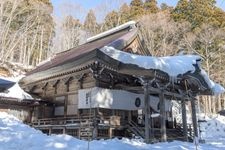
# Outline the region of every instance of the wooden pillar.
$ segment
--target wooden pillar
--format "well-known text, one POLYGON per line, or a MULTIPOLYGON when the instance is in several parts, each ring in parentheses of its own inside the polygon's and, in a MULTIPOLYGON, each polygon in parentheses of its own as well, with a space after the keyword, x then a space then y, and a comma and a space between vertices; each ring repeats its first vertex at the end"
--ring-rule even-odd
POLYGON ((109 138, 112 139, 112 130, 113 130, 110 126, 108 130, 109 132, 109 138))
POLYGON ((131 111, 130 109, 128 112, 128 122, 132 120, 131 111))
POLYGON ((198 130, 197 121, 196 110, 195 103, 195 99, 191 99, 191 103, 192 113, 192 118, 194 133, 194 138, 198 137, 198 130))
POLYGON ((146 81, 144 84, 144 106, 145 122, 145 141, 146 143, 150 143, 150 127, 149 129, 150 125, 150 118, 149 120, 150 115, 150 111, 149 98, 149 81, 146 81))
POLYGON ((187 141, 188 141, 187 126, 187 122, 186 107, 185 101, 184 98, 181 102, 182 114, 182 118, 183 130, 183 134, 186 142, 187 141))
POLYGON ((98 124, 97 121, 97 108, 94 108, 94 112, 93 125, 94 126, 93 131, 93 139, 96 139, 97 137, 98 124))
POLYGON ((34 110, 34 107, 32 107, 29 109, 28 116, 28 123, 32 123, 32 119, 34 110))
POLYGON ((52 128, 50 126, 48 135, 51 135, 52 133, 52 128))
POLYGON ((68 116, 67 115, 67 111, 68 99, 68 95, 65 96, 64 105, 64 117, 68 116))
POLYGON ((166 142, 167 141, 166 128, 166 117, 165 106, 165 102, 164 95, 163 91, 159 93, 160 103, 160 116, 161 130, 160 128, 161 134, 161 140, 162 142, 166 142))
POLYGON ((63 134, 66 134, 66 127, 63 127, 63 134))

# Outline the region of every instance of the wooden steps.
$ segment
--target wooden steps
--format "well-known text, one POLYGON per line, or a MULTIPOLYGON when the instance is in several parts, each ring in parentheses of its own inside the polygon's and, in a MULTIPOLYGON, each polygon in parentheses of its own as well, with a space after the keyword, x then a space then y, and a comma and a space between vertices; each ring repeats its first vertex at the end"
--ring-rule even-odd
MULTIPOLYGON (((167 138, 168 141, 178 140, 183 141, 187 140, 186 139, 183 133, 183 128, 181 126, 177 126, 177 128, 169 129, 166 130, 167 138)), ((129 121, 127 127, 127 131, 131 136, 132 134, 138 137, 143 138, 145 137, 145 132, 144 127, 140 127, 139 125, 132 121, 129 121)), ((152 135, 151 136, 154 140, 159 141, 161 141, 161 135, 160 128, 151 128, 151 131, 150 131, 152 135)), ((188 141, 192 141, 193 139, 194 138, 190 135, 193 135, 192 132, 191 128, 188 128, 188 141)))

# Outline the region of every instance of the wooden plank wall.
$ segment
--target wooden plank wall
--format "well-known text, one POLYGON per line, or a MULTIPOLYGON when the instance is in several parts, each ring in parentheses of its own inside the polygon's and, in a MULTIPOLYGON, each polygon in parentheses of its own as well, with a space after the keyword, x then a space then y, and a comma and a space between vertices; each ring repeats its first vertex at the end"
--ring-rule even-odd
MULTIPOLYGON (((96 81, 93 77, 92 74, 89 69, 83 71, 74 73, 74 74, 67 75, 60 77, 52 79, 47 80, 36 84, 34 89, 33 92, 37 92, 44 100, 48 100, 53 103, 54 103, 56 97, 65 96, 64 109, 64 116, 71 116, 78 115, 78 90, 81 89, 91 88, 96 86, 96 81), (74 79, 70 80, 69 80, 72 76, 73 78, 74 79)), ((39 111, 38 115, 34 118, 47 117, 49 118, 52 115, 53 118, 54 116, 52 112, 54 112, 54 110, 47 108, 49 107, 43 106, 35 111, 39 111), (41 110, 43 112, 40 114, 41 110)))

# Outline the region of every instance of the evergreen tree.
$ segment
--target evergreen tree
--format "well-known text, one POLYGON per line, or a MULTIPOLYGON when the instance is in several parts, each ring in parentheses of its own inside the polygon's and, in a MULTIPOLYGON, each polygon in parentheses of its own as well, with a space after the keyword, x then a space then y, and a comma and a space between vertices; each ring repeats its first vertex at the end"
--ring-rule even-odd
POLYGON ((220 27, 224 28, 225 26, 225 13, 222 9, 218 8, 215 8, 214 10, 215 12, 213 16, 213 18, 215 18, 214 22, 212 23, 215 25, 219 27, 220 27))
POLYGON ((120 20, 120 24, 122 24, 129 21, 130 19, 130 7, 125 3, 120 7, 119 12, 120 20))
POLYGON ((157 1, 155 0, 146 0, 144 4, 145 13, 147 14, 152 13, 156 13, 160 10, 159 9, 157 6, 157 1))
POLYGON ((189 6, 188 0, 179 0, 172 14, 175 21, 182 21, 187 20, 187 16, 189 15, 189 8, 188 4, 189 6))
POLYGON ((90 10, 87 15, 84 22, 84 28, 88 34, 88 36, 91 36, 98 33, 98 29, 99 31, 97 21, 93 10, 90 10))
POLYGON ((133 19, 138 19, 138 17, 144 14, 144 11, 143 4, 142 0, 132 0, 130 4, 131 11, 130 14, 130 18, 133 19))
POLYGON ((119 17, 118 13, 119 12, 113 11, 109 13, 108 13, 106 17, 105 16, 104 25, 104 29, 107 30, 114 27, 118 26, 120 21, 120 17, 119 17))
POLYGON ((166 3, 162 3, 160 6, 160 8, 162 11, 169 10, 170 12, 173 11, 173 7, 172 6, 168 6, 166 3))
POLYGON ((193 29, 200 28, 202 24, 209 24, 217 26, 224 26, 224 12, 219 9, 215 6, 216 2, 215 0, 190 0, 192 1, 184 0, 180 0, 174 10, 172 14, 173 17, 175 21, 187 21, 191 23, 193 28, 193 29))

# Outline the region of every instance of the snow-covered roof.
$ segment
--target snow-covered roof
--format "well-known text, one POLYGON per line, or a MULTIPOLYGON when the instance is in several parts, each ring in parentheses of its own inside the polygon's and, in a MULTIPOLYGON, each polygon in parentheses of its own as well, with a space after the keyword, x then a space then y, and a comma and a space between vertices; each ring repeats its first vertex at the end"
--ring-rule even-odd
POLYGON ((0 92, 3 92, 14 85, 16 83, 8 80, 2 79, 0 77, 0 92))
POLYGON ((131 64, 136 65, 141 68, 148 69, 153 69, 160 70, 167 73, 169 76, 173 77, 173 78, 186 73, 190 72, 194 73, 195 69, 194 65, 198 65, 201 70, 201 74, 204 79, 207 83, 210 88, 215 95, 223 93, 225 91, 223 87, 209 79, 208 75, 206 73, 201 67, 201 57, 197 55, 189 55, 169 56, 163 57, 143 56, 129 53, 119 50, 116 49, 112 47, 105 46, 100 50, 112 58, 119 61, 124 63, 125 64, 131 64))
POLYGON ((0 79, 8 80, 9 81, 14 82, 16 83, 5 92, 0 93, 0 97, 4 97, 13 98, 20 100, 28 99, 30 100, 34 98, 23 90, 21 88, 18 83, 19 79, 21 79, 21 77, 13 78, 0 77, 0 79))
POLYGON ((111 29, 96 35, 91 37, 87 39, 87 42, 91 42, 95 40, 99 39, 112 34, 121 30, 125 29, 129 27, 134 28, 136 23, 135 21, 130 21, 126 23, 111 29))

